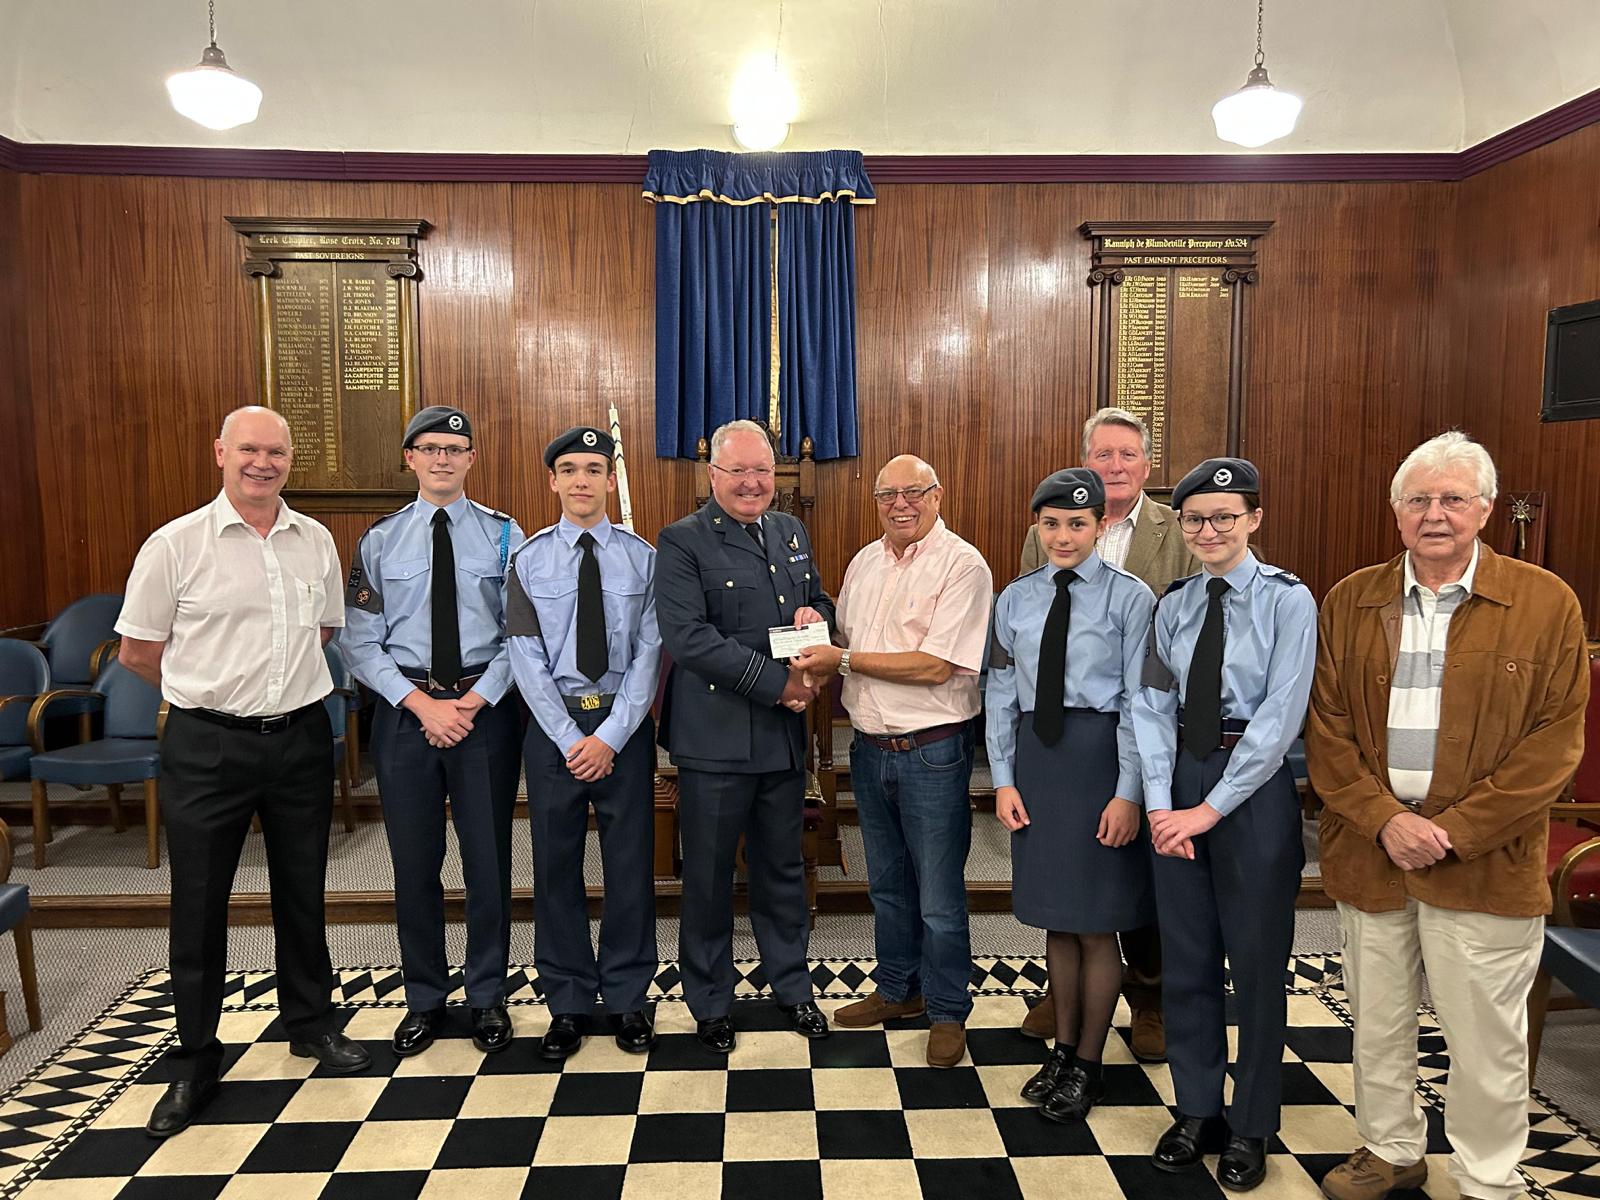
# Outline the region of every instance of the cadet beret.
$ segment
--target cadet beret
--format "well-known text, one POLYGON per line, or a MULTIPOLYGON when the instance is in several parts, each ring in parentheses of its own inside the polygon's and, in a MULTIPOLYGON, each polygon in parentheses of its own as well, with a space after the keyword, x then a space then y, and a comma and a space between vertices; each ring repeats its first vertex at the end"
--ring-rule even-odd
POLYGON ((429 406, 416 413, 406 427, 402 447, 409 450, 416 439, 425 433, 438 432, 464 436, 470 440, 472 436, 471 422, 466 414, 457 409, 444 406, 429 406))
POLYGON ((1186 474, 1173 490, 1172 501, 1174 509, 1180 509, 1186 499, 1193 495, 1211 493, 1257 493, 1261 490, 1259 472, 1253 463, 1240 458, 1212 458, 1201 463, 1186 474))
POLYGON ((547 467, 553 469, 556 459, 565 453, 583 453, 598 454, 610 459, 614 456, 614 443, 609 434, 596 428, 579 426, 572 428, 557 436, 547 447, 544 453, 544 461, 547 467))
POLYGON ((1105 502, 1104 484, 1100 476, 1088 468, 1074 467, 1057 471, 1044 479, 1037 487, 1032 498, 1031 507, 1034 514, 1046 506, 1064 509, 1079 509, 1103 506, 1105 502))

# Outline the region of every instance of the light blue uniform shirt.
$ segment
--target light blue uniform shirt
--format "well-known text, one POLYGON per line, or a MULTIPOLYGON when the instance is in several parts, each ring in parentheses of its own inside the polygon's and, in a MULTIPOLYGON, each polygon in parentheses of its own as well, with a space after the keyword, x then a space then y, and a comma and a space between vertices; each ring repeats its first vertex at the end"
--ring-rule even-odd
MULTIPOLYGON (((1118 714, 1118 778, 1115 795, 1137 804, 1142 801, 1141 771, 1129 707, 1132 694, 1138 690, 1145 643, 1155 599, 1149 587, 1134 576, 1103 561, 1095 551, 1074 569, 1080 578, 1070 585, 1071 611, 1068 627, 1064 706, 1118 714)), ((994 787, 1015 786, 1016 733, 1022 715, 1034 709, 1040 643, 1045 622, 1056 595, 1056 567, 1046 565, 1010 583, 995 601, 994 644, 1006 658, 993 654, 986 689, 986 741, 994 787)))
MULTIPOLYGON (((401 670, 428 671, 432 662, 432 519, 439 508, 419 496, 413 503, 372 525, 361 539, 346 590, 346 626, 339 638, 341 655, 354 676, 396 707, 416 686, 401 670)), ((447 506, 456 574, 461 666, 488 665, 472 689, 492 705, 499 702, 511 685, 511 672, 504 642, 503 586, 505 554, 522 540, 522 532, 513 519, 461 496, 447 506)))
POLYGON ((541 729, 565 755, 584 736, 561 698, 599 693, 616 695, 611 710, 594 733, 615 751, 623 749, 655 700, 661 649, 654 594, 655 550, 646 540, 603 519, 591 529, 601 576, 608 645, 608 670, 597 680, 590 680, 576 665, 576 618, 579 568, 584 553, 576 543, 583 529, 565 518, 533 535, 515 553, 507 587, 524 593, 507 600, 513 615, 508 642, 514 676, 541 729), (523 598, 531 604, 532 617, 522 605, 523 598))
MULTIPOLYGON (((1292 742, 1299 736, 1306 715, 1315 662, 1317 610, 1312 594, 1292 573, 1261 563, 1248 550, 1242 562, 1224 576, 1229 586, 1223 600, 1224 639, 1221 696, 1222 718, 1248 721, 1248 727, 1230 757, 1222 777, 1204 800, 1225 817, 1268 781, 1280 767, 1292 742)), ((1134 696, 1133 719, 1143 767, 1147 810, 1170 810, 1173 769, 1180 746, 1177 715, 1208 601, 1206 582, 1212 577, 1202 571, 1162 598, 1156 612, 1154 653, 1173 686, 1165 688, 1147 683, 1134 696)))

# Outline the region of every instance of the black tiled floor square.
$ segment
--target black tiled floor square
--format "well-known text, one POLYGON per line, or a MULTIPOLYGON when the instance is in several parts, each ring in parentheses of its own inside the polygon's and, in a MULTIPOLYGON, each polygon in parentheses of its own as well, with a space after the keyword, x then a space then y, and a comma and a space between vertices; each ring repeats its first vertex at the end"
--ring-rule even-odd
POLYGON ((667 1114, 643 1114, 637 1117, 629 1159, 630 1163, 694 1162, 721 1162, 723 1151, 724 1115, 720 1113, 671 1113, 667 1114))
POLYGON ((360 1127, 360 1122, 305 1122, 278 1124, 267 1130, 240 1167, 240 1173, 278 1173, 290 1171, 316 1172, 334 1171, 360 1127))
POLYGON ((966 1200, 980 1196, 987 1200, 1022 1200, 1022 1194, 1007 1159, 954 1159, 950 1160, 918 1160, 917 1167, 924 1200, 966 1200))
POLYGON ((895 1074, 904 1109, 943 1108, 988 1108, 988 1101, 976 1068, 939 1069, 928 1067, 895 1068, 895 1074))
POLYGON ((882 1111, 847 1110, 818 1112, 816 1116, 819 1152, 822 1159, 867 1159, 910 1158, 912 1154, 909 1135, 903 1114, 896 1110, 882 1111))
POLYGON ((763 999, 737 1002, 731 1007, 730 1016, 734 1029, 739 1032, 791 1031, 791 1025, 774 1000, 763 999))
POLYGON ((435 1169, 499 1167, 523 1167, 531 1164, 544 1124, 543 1118, 464 1118, 456 1120, 434 1164, 435 1169))
POLYGON ((197 1175, 193 1176, 167 1176, 130 1179, 117 1194, 117 1200, 214 1200, 228 1184, 230 1177, 226 1175, 197 1175))
POLYGON ((973 1063, 978 1066, 1003 1065, 1043 1065, 1052 1044, 1046 1041, 1027 1037, 1013 1028, 969 1028, 967 1032, 967 1049, 973 1063))
POLYGON ((591 1074, 565 1074, 560 1080, 549 1110, 550 1116, 619 1115, 632 1114, 637 1110, 644 1075, 634 1072, 599 1072, 591 1074))
POLYGON ((384 1200, 416 1200, 427 1183, 429 1171, 395 1171, 391 1172, 354 1172, 332 1175, 322 1191, 318 1200, 373 1200, 380 1197, 384 1200))
POLYGON ((142 1128, 98 1130, 91 1128, 83 1133, 41 1172, 41 1178, 66 1178, 100 1176, 133 1176, 162 1143, 146 1135, 142 1128))
MULTIPOLYGON (((138 1083, 165 1084, 189 1077, 189 1068, 174 1058, 174 1048, 163 1055, 138 1077, 138 1083)), ((227 1073, 249 1048, 249 1044, 230 1044, 224 1043, 219 1075, 226 1081, 227 1073)))
POLYGON ((1427 1136, 1426 1153, 1431 1155, 1448 1154, 1453 1153, 1453 1147, 1445 1133, 1445 1120, 1444 1113, 1431 1107, 1424 1106, 1423 1111, 1427 1124, 1427 1136))
POLYGON ((472 1083, 472 1076, 427 1076, 390 1079, 367 1116, 372 1121, 455 1119, 472 1083))
POLYGON ((554 1200, 559 1197, 574 1200, 620 1200, 627 1168, 622 1165, 602 1165, 598 1166, 539 1166, 531 1169, 521 1194, 522 1200, 554 1200))
POLYGON ((725 1106, 727 1112, 742 1112, 809 1110, 815 1105, 811 1072, 803 1069, 768 1069, 759 1071, 738 1070, 728 1071, 725 1106))
POLYGON ((993 1110, 993 1116, 1008 1154, 1014 1157, 1083 1155, 1099 1155, 1100 1149, 1087 1123, 1082 1121, 1060 1124, 1048 1120, 1041 1115, 1035 1106, 1023 1108, 1002 1108, 993 1110))
POLYGON ((1146 1155, 1132 1156, 1109 1156, 1106 1160, 1123 1193, 1125 1200, 1219 1200, 1228 1195, 1215 1180, 1208 1169, 1199 1169, 1181 1174, 1170 1174, 1157 1170, 1146 1155))
POLYGON ((693 1033, 669 1033, 658 1035, 657 1043, 648 1056, 646 1069, 650 1071, 727 1070, 728 1066, 727 1056, 717 1054, 705 1048, 693 1033))
POLYGON ((224 1080, 216 1097, 195 1119, 195 1124, 242 1123, 271 1123, 276 1119, 302 1084, 300 1080, 224 1080))
POLYGON ((552 1074, 561 1072, 562 1064, 545 1060, 539 1056, 539 1039, 531 1036, 516 1036, 505 1050, 485 1055, 478 1075, 529 1074, 552 1074))
POLYGON ((836 1067, 850 1068, 889 1067, 891 1063, 886 1037, 882 1031, 836 1031, 829 1038, 809 1042, 812 1069, 836 1067))
POLYGON ((1305 1063, 1283 1063, 1281 1067, 1282 1089, 1282 1103, 1288 1105, 1338 1105, 1339 1101, 1305 1063))
POLYGON ((1160 1106, 1164 1103, 1145 1070, 1136 1064, 1112 1064, 1103 1067, 1105 1094, 1100 1104, 1121 1106, 1142 1105, 1160 1106))
POLYGON ((1287 1028, 1285 1041, 1300 1059, 1309 1062, 1350 1062, 1352 1058, 1352 1033, 1348 1028, 1329 1026, 1291 1026, 1287 1028))
POLYGON ((819 1162, 813 1161, 783 1161, 779 1162, 741 1162, 724 1164, 722 1200, 749 1200, 753 1197, 760 1197, 764 1200, 822 1200, 823 1195, 819 1162))

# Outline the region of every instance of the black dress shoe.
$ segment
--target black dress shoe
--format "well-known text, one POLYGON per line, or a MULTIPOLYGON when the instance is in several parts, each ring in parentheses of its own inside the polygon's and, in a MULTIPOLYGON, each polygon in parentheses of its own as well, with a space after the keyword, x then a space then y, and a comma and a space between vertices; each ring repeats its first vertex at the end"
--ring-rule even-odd
POLYGON ((791 1006, 779 1004, 778 1008, 788 1020, 793 1031, 805 1038, 815 1040, 828 1037, 831 1032, 827 1019, 814 1002, 808 1001, 791 1006))
POLYGON ((729 1017, 721 1016, 698 1021, 696 1035, 701 1044, 712 1052, 726 1055, 732 1052, 736 1044, 736 1036, 729 1017))
POLYGON ((198 1080, 182 1080, 171 1083, 153 1109, 145 1127, 147 1134, 153 1138, 164 1139, 182 1131, 216 1095, 220 1085, 215 1077, 198 1080))
POLYGON ((1069 1123, 1083 1120, 1097 1102, 1103 1099, 1105 1090, 1103 1075, 1091 1078, 1081 1066, 1072 1064, 1056 1088, 1041 1105, 1040 1114, 1057 1123, 1069 1123))
POLYGON ((290 1042, 290 1049, 293 1056, 315 1058, 324 1067, 335 1074, 351 1074, 362 1070, 370 1066, 370 1056, 364 1047, 338 1032, 333 1032, 308 1040, 290 1042))
POLYGON ((1218 1182, 1224 1187, 1232 1191, 1248 1191, 1258 1186, 1264 1179, 1267 1171, 1265 1138, 1235 1136, 1229 1138, 1219 1160, 1217 1175, 1218 1182))
POLYGON ((1220 1116, 1200 1118, 1180 1114, 1173 1124, 1160 1138, 1151 1158, 1152 1166, 1170 1173, 1182 1173, 1200 1165, 1204 1154, 1220 1152, 1226 1143, 1228 1130, 1225 1119, 1220 1116))
POLYGON ((1056 1047, 1050 1053, 1041 1069, 1025 1083, 1020 1093, 1022 1098, 1034 1103, 1042 1103, 1059 1085, 1072 1064, 1074 1055, 1070 1048, 1056 1047))
POLYGON ((473 1043, 481 1051, 487 1054, 502 1051, 510 1045, 513 1034, 513 1027, 506 1006, 502 1003, 485 1008, 472 1008, 473 1043))
POLYGON ((548 1061, 561 1061, 578 1051, 583 1046, 583 1018, 573 1014, 554 1014, 546 1033, 541 1039, 539 1051, 540 1057, 548 1061))
POLYGON ((656 1040, 652 1023, 647 1013, 641 1010, 612 1016, 611 1021, 617 1046, 628 1053, 646 1053, 655 1045, 656 1040))
POLYGON ((444 1018, 443 1008, 429 1011, 408 1011, 392 1035, 392 1049, 398 1057, 409 1057, 421 1053, 431 1045, 444 1018))

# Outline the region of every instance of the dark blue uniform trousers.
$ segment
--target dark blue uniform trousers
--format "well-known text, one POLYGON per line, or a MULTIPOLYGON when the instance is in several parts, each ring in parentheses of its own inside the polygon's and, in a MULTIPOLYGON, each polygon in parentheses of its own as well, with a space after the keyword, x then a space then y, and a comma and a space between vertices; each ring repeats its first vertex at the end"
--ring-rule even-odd
MULTIPOLYGON (((597 993, 613 1015, 640 1010, 658 965, 653 868, 654 830, 653 781, 655 764, 654 723, 647 714, 626 744, 615 755, 611 774, 596 782, 580 782, 569 770, 560 750, 534 721, 529 725, 524 749, 529 791, 529 814, 534 856, 535 958, 541 988, 551 1014, 583 1014, 592 1010, 597 993), (584 865, 589 805, 596 814, 603 870, 604 900, 597 961, 587 917, 584 865)), ((570 714, 584 735, 592 734, 610 712, 606 709, 570 714)))
MULTIPOLYGON (((460 849, 466 893, 467 956, 465 978, 468 1005, 484 1009, 503 1002, 510 933, 511 826, 519 773, 520 719, 516 701, 508 695, 499 704, 479 709, 470 734, 453 748, 429 746, 414 714, 381 703, 374 714, 373 756, 394 870, 397 921, 408 1009, 427 1012, 443 1006, 449 991, 441 871, 445 850, 445 807, 447 795, 460 849)), ((451 697, 455 693, 434 693, 434 698, 451 697)))
MULTIPOLYGON (((1289 767, 1285 763, 1257 792, 1194 842, 1195 860, 1154 855, 1154 876, 1163 958, 1167 1048, 1179 1111, 1191 1117, 1220 1115, 1227 1058, 1224 956, 1231 974, 1238 1020, 1238 1053, 1228 1122, 1235 1136, 1268 1137, 1278 1130, 1282 1089, 1281 1066, 1286 1024, 1285 973, 1293 942, 1295 906, 1304 860, 1298 801, 1289 767)), ((1178 811, 1199 805, 1226 769, 1231 750, 1215 750, 1202 762, 1180 748, 1174 770, 1173 805, 1178 811)))
POLYGON ((804 775, 800 769, 750 774, 712 772, 680 767, 680 824, 683 856, 680 955, 687 1003, 693 1016, 702 1020, 729 1014, 737 979, 732 953, 733 881, 738 840, 745 835, 750 920, 767 980, 778 1003, 793 1005, 812 1000, 813 993, 806 955, 811 920, 805 896, 802 843, 804 775))

